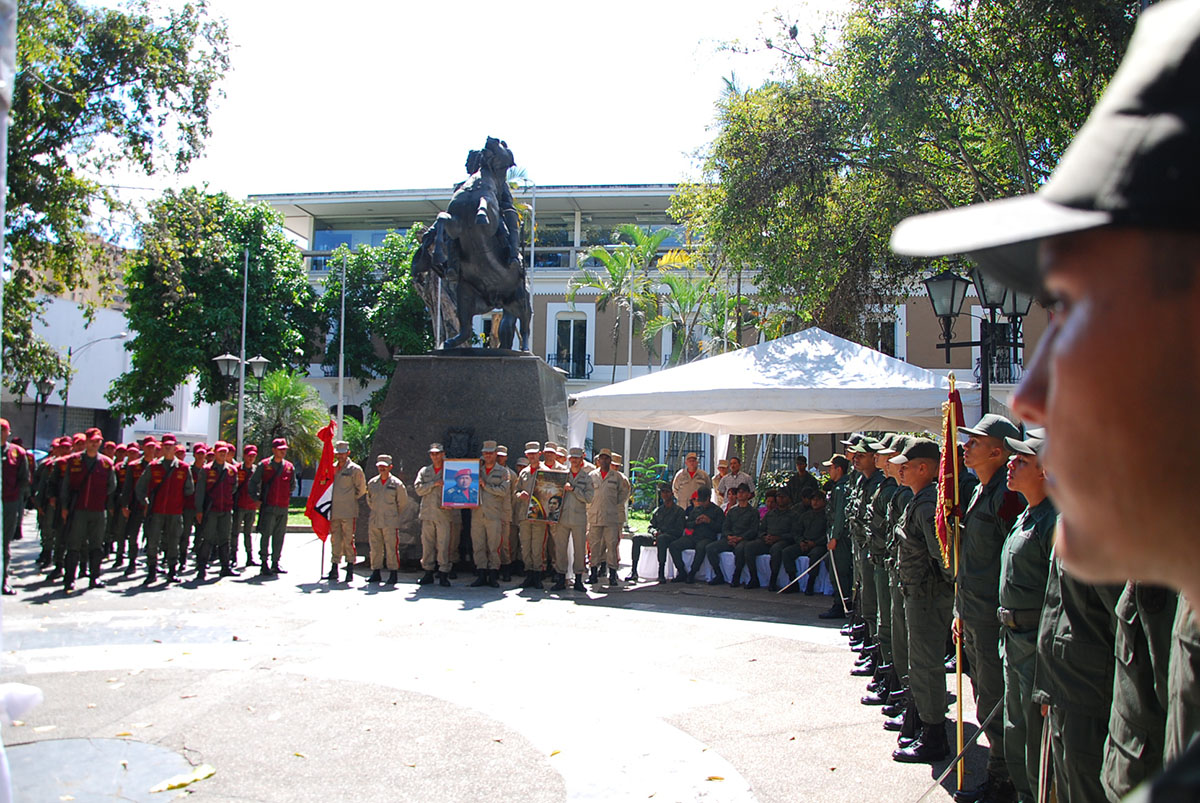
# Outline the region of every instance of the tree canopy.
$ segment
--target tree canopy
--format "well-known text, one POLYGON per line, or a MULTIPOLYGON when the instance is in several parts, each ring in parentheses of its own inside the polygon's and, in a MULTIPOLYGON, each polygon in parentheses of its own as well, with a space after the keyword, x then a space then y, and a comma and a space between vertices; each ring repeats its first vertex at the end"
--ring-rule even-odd
MULTIPOLYGON (((389 232, 378 247, 363 246, 355 252, 342 245, 326 260, 329 268, 318 310, 329 339, 322 364, 330 368, 337 367, 342 283, 342 259, 346 267, 346 300, 345 374, 365 387, 372 378, 390 379, 395 367, 394 357, 399 354, 425 354, 434 345, 428 314, 411 281, 411 256, 419 245, 422 228, 418 224, 404 234, 389 232)), ((380 394, 386 397, 386 382, 380 394)))
POLYGON ((212 358, 226 352, 236 354, 240 351, 244 257, 249 252, 248 303, 246 344, 247 356, 261 355, 271 361, 272 369, 306 369, 315 351, 319 320, 315 294, 311 287, 298 249, 284 234, 281 215, 264 204, 241 203, 224 193, 214 194, 190 188, 177 192, 169 191, 149 205, 149 218, 139 226, 140 248, 129 257, 125 274, 129 307, 127 318, 135 335, 125 346, 132 354, 132 369, 116 379, 107 396, 115 411, 125 416, 157 414, 166 408, 175 389, 194 373, 198 378, 197 402, 217 402, 230 394, 212 358))
POLYGON ((837 23, 805 36, 793 21, 780 17, 761 45, 779 54, 779 78, 747 91, 729 81, 717 108, 717 135, 703 156, 703 179, 680 188, 671 209, 695 238, 720 247, 731 264, 758 269, 759 328, 775 335, 816 324, 844 336, 861 337, 866 312, 905 295, 928 268, 894 256, 887 245, 892 227, 907 214, 1033 191, 1045 180, 1113 74, 1131 34, 1139 3, 981 2, 968 0, 855 0, 837 23))
POLYGON ((183 170, 200 153, 209 131, 209 118, 218 83, 229 66, 225 21, 211 17, 203 0, 160 12, 146 0, 132 0, 123 12, 72 0, 19 0, 17 64, 8 142, 8 189, 6 203, 6 265, 11 272, 4 291, 3 365, 5 382, 15 391, 22 391, 29 380, 62 375, 66 368, 56 351, 32 333, 40 295, 93 286, 102 296, 112 290, 117 271, 103 243, 104 216, 122 207, 113 187, 103 181, 117 169, 146 173, 183 170))

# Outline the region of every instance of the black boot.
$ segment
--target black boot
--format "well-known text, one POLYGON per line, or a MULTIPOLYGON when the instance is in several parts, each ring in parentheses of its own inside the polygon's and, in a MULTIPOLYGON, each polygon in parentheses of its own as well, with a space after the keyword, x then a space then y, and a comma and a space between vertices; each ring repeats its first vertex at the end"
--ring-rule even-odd
POLYGON ((64 591, 69 593, 75 589, 75 584, 76 574, 79 562, 79 554, 74 551, 67 551, 64 557, 64 568, 63 573, 64 587, 64 591))
POLYGON ((904 763, 932 763, 945 759, 949 754, 949 748, 946 733, 946 723, 942 722, 935 725, 923 725, 920 734, 916 740, 906 747, 897 749, 892 755, 893 760, 904 763))
POLYGON ((483 587, 489 584, 486 577, 486 570, 476 570, 476 579, 468 585, 471 587, 483 587))
POLYGON ((202 543, 199 548, 199 552, 197 561, 196 578, 197 582, 203 582, 206 578, 206 574, 211 550, 211 546, 207 543, 202 543))
POLYGON ((528 574, 525 587, 538 590, 543 590, 543 573, 535 571, 528 574))
POLYGON ((101 565, 104 558, 104 554, 102 550, 93 550, 90 555, 90 563, 89 588, 103 588, 106 584, 100 579, 101 575, 101 565))
POLYGON ((626 578, 626 582, 635 583, 639 582, 639 577, 635 568, 626 578))
POLYGON ((117 550, 112 567, 113 570, 119 569, 124 565, 125 551, 124 541, 118 545, 117 550))
POLYGON ((345 567, 345 575, 344 582, 348 584, 352 582, 353 578, 353 563, 347 563, 345 567))
POLYGON ((887 703, 880 711, 884 716, 893 717, 901 715, 909 704, 909 693, 907 688, 898 688, 889 693, 887 703))
POLYGON ((584 586, 582 573, 576 573, 573 588, 575 591, 579 591, 581 592, 586 591, 586 587, 584 586))
POLYGON ((157 570, 157 561, 155 557, 147 556, 147 575, 143 582, 143 586, 148 586, 157 580, 158 573, 157 570))
POLYGON ((868 636, 868 632, 866 624, 861 622, 852 626, 849 638, 849 642, 852 648, 864 643, 868 636))
POLYGON ((437 575, 439 586, 444 587, 451 587, 451 583, 447 572, 438 572, 437 575))
POLYGON ((330 569, 326 577, 327 581, 330 583, 334 583, 338 582, 339 578, 339 573, 337 565, 333 564, 330 569))
POLYGON ((587 583, 592 586, 598 582, 598 577, 599 569, 597 566, 593 566, 590 570, 587 583))
POLYGON ((847 618, 846 608, 844 608, 842 602, 835 600, 831 607, 828 611, 819 614, 819 618, 824 619, 843 619, 847 618))
POLYGON ((425 571, 421 578, 418 579, 417 583, 420 585, 427 585, 433 583, 435 578, 435 573, 432 571, 425 571))
POLYGON ((961 790, 955 793, 954 800, 958 803, 1013 803, 1017 800, 1016 791, 1010 778, 989 774, 981 785, 969 790, 961 790))
POLYGON ((561 591, 566 589, 566 585, 565 574, 561 573, 556 575, 554 583, 550 590, 553 591, 561 591))
POLYGON ((619 580, 617 569, 613 568, 609 570, 608 577, 608 585, 611 587, 620 585, 620 578, 619 580))
POLYGON ((234 562, 231 555, 231 546, 227 542, 219 546, 218 550, 220 558, 221 568, 219 576, 223 577, 228 576, 239 576, 239 573, 233 564, 234 562))
POLYGON ((859 700, 862 705, 881 706, 886 704, 892 687, 892 676, 891 668, 889 665, 886 672, 882 675, 874 690, 859 700))
POLYGON ((368 583, 373 584, 377 584, 382 582, 381 570, 375 568, 372 572, 368 579, 368 583))
POLYGON ((395 586, 398 582, 398 572, 394 570, 390 571, 388 579, 387 584, 391 586, 395 586))
POLYGON ((500 567, 499 574, 499 580, 506 583, 512 580, 510 564, 504 564, 500 567))
POLYGON ((488 586, 494 588, 498 588, 499 584, 498 579, 499 571, 495 569, 491 569, 486 571, 486 581, 488 586))

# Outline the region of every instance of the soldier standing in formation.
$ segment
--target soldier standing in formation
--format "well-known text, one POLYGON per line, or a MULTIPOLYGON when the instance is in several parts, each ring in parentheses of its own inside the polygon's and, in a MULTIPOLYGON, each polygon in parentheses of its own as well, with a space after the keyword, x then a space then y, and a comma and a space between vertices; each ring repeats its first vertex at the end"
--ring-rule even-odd
MULTIPOLYGON (((608 586, 617 586, 620 582, 618 575, 620 530, 625 521, 625 507, 631 492, 631 485, 627 477, 613 465, 613 455, 605 448, 597 457, 597 467, 589 476, 594 496, 583 505, 579 505, 580 511, 586 506, 586 539, 591 555, 592 566, 589 583, 597 584, 602 564, 608 568, 608 586)), ((577 547, 574 568, 578 585, 583 568, 577 547)), ((567 479, 573 486, 579 481, 577 475, 567 479)), ((582 465, 582 449, 577 458, 582 465)), ((564 494, 564 511, 566 506, 566 498, 564 494)), ((572 526, 572 533, 579 535, 572 526)), ((560 515, 560 530, 563 520, 560 515)), ((565 537, 562 542, 565 551, 565 537)))
POLYGON ((444 452, 441 443, 432 443, 428 451, 431 463, 421 468, 414 482, 414 490, 420 498, 419 519, 421 523, 421 538, 422 550, 421 565, 426 574, 418 581, 425 585, 433 581, 431 573, 436 571, 439 585, 446 587, 450 586, 449 574, 453 571, 453 556, 451 552, 451 511, 442 506, 442 491, 444 484, 444 452))
POLYGON ((249 482, 249 493, 261 502, 258 527, 260 534, 260 576, 266 577, 287 573, 279 566, 286 530, 288 509, 296 478, 295 467, 286 458, 288 444, 285 438, 279 437, 272 441, 272 458, 258 464, 249 482))
POLYGON ((392 455, 382 454, 376 458, 377 476, 366 483, 365 490, 370 511, 369 528, 370 559, 372 570, 368 583, 378 583, 382 581, 381 572, 385 565, 389 570, 388 586, 398 583, 399 557, 399 543, 398 538, 402 512, 408 503, 407 493, 402 482, 391 473, 392 455))
POLYGON ((334 478, 331 491, 330 528, 331 552, 331 564, 327 578, 330 583, 338 581, 338 564, 344 558, 346 565, 345 582, 350 583, 353 577, 353 567, 356 559, 355 538, 359 500, 367 494, 367 482, 362 468, 349 457, 349 442, 342 440, 334 444, 334 478))
POLYGON ((25 498, 31 483, 27 455, 22 447, 9 443, 10 427, 8 420, 0 417, 0 443, 3 449, 3 462, 0 466, 0 481, 2 481, 3 521, 3 577, 2 594, 11 595, 15 593, 8 582, 8 571, 10 560, 10 544, 17 537, 25 498))
POLYGON ((196 581, 205 581, 207 568, 214 553, 219 557, 221 566, 220 576, 234 576, 238 574, 231 564, 231 544, 238 470, 228 459, 232 446, 224 441, 217 441, 213 448, 214 462, 202 466, 195 478, 195 495, 196 517, 199 528, 196 581))

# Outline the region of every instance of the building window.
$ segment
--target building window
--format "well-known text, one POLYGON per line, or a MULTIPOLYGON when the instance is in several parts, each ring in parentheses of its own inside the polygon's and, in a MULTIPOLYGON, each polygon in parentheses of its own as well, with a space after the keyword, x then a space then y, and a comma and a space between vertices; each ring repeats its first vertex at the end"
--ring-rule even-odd
POLYGON ((554 349, 548 361, 552 366, 566 371, 569 379, 589 379, 592 368, 590 356, 587 352, 588 321, 584 313, 560 313, 556 318, 554 349))
POLYGON ((885 321, 866 321, 864 328, 866 345, 888 356, 897 357, 897 352, 896 321, 891 320, 885 321))
POLYGON ((795 434, 775 434, 766 436, 770 441, 767 446, 769 450, 763 465, 764 471, 794 471, 796 457, 803 455, 807 456, 809 449, 807 435, 795 434))
MULTIPOLYGON (((689 452, 696 452, 699 458, 699 463, 702 468, 710 467, 709 453, 710 436, 703 433, 671 432, 665 431, 660 433, 660 452, 663 456, 661 462, 668 466, 668 475, 673 476, 675 472, 684 467, 684 457, 689 452)), ((680 500, 680 504, 686 504, 686 500, 680 500)))

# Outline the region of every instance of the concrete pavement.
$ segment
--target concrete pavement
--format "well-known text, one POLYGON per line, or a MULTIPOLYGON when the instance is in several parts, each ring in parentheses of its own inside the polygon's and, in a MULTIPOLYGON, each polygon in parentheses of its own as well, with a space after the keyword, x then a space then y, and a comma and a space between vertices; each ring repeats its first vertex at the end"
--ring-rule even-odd
MULTIPOLYGON (((164 761, 177 757, 214 766, 217 773, 185 790, 197 800, 516 801, 812 801, 916 800, 943 766, 901 765, 889 760, 895 736, 882 730, 879 710, 857 704, 866 683, 847 674, 855 659, 834 625, 815 618, 830 600, 722 587, 642 584, 579 594, 467 587, 463 577, 451 589, 415 585, 416 574, 402 574, 398 587, 367 586, 361 572, 350 586, 321 581, 320 544, 312 535, 289 534, 282 563, 290 573, 267 581, 253 575, 143 590, 141 577, 69 596, 32 572, 37 536, 27 524, 25 539, 13 545, 18 596, 3 599, 3 679, 38 685, 47 699, 19 724, 2 728, 12 752, 35 751, 14 765, 17 800, 43 800, 46 789, 66 789, 72 772, 85 775, 70 791, 75 800, 114 800, 110 743, 74 768, 38 741, 79 738, 129 745, 130 763, 164 761), (159 759, 142 748, 162 748, 159 759)), ((974 750, 970 764, 981 773, 983 749, 974 750)), ((941 788, 928 799, 947 800, 941 788)))

